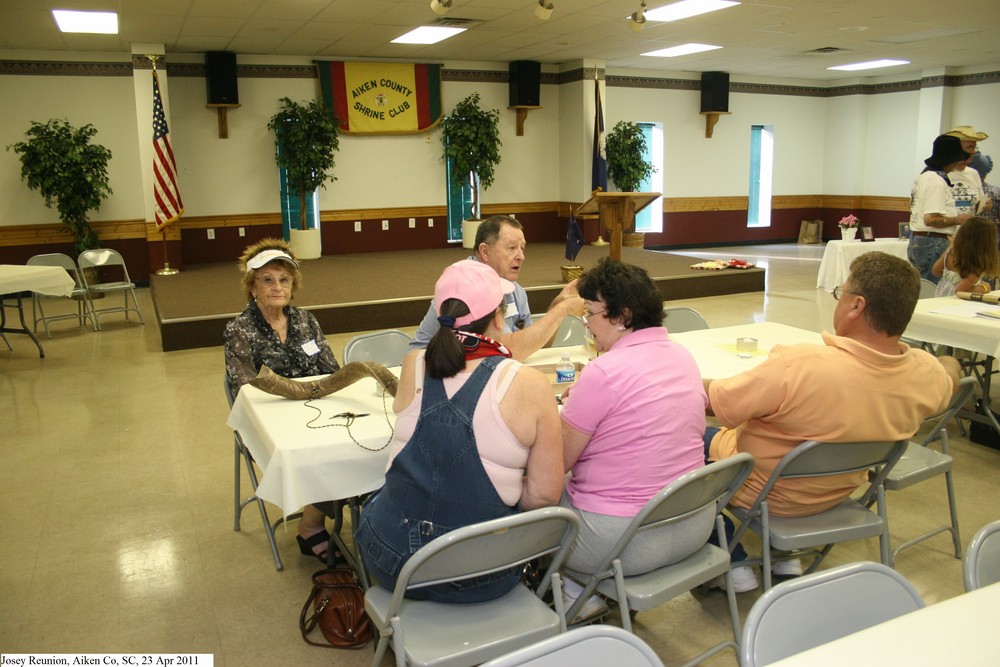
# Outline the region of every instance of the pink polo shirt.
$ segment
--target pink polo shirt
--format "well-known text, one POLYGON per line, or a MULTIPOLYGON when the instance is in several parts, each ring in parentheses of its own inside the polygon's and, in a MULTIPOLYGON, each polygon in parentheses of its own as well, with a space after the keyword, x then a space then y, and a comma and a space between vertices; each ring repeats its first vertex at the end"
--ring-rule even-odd
POLYGON ((582 510, 615 516, 633 517, 654 494, 679 476, 704 465, 703 438, 707 400, 697 365, 688 350, 670 340, 664 327, 653 327, 629 333, 584 368, 561 415, 566 423, 591 437, 573 468, 566 490, 573 506, 582 510))

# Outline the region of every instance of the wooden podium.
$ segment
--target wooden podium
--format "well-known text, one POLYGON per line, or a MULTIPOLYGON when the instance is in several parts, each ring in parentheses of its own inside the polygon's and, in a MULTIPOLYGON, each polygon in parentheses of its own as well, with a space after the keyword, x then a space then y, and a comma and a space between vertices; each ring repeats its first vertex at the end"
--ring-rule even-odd
POLYGON ((640 211, 662 195, 658 193, 619 192, 595 192, 590 199, 576 210, 575 216, 581 218, 592 217, 598 214, 602 229, 610 231, 610 258, 621 261, 622 233, 634 231, 636 212, 640 211))

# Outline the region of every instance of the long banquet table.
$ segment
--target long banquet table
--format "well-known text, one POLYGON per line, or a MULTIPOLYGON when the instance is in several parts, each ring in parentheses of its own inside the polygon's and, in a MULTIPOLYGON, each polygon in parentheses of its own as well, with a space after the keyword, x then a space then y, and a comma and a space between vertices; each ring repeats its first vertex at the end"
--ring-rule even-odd
POLYGON ((692 354, 704 379, 713 379, 730 377, 751 368, 766 359, 771 348, 778 344, 789 345, 803 343, 822 344, 821 334, 777 323, 765 322, 676 333, 671 333, 670 337, 688 349, 692 354), (736 349, 736 341, 737 337, 750 337, 758 339, 758 349, 746 358, 740 357, 736 349))
POLYGON ((850 264, 857 257, 870 251, 882 251, 903 259, 907 258, 908 239, 877 238, 872 242, 836 240, 829 241, 825 247, 818 274, 816 287, 831 292, 844 281, 849 273, 850 264))
POLYGON ((35 343, 39 351, 40 358, 44 358, 44 351, 40 342, 24 321, 23 292, 28 291, 55 296, 70 296, 76 284, 66 270, 60 267, 15 265, 0 264, 0 335, 7 333, 27 334, 35 343), (22 328, 7 328, 6 315, 7 308, 16 308, 22 328), (17 302, 8 306, 6 300, 12 299, 17 302))
MULTIPOLYGON (((923 299, 919 300, 904 335, 909 338, 928 343, 972 351, 985 356, 983 373, 980 379, 987 407, 990 401, 991 379, 995 360, 1000 354, 1000 320, 995 317, 983 317, 976 314, 985 311, 1000 313, 1000 306, 971 301, 966 301, 951 296, 923 299)), ((990 410, 986 408, 984 416, 977 413, 962 413, 966 417, 988 424, 1000 433, 1000 426, 990 410)))

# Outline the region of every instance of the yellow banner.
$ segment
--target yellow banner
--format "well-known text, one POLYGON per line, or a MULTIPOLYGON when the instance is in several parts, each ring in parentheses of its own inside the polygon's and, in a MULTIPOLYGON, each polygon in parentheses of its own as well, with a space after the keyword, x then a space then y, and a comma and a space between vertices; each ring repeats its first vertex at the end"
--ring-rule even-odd
POLYGON ((341 123, 342 130, 351 133, 366 133, 389 134, 425 131, 436 123, 440 115, 439 66, 365 62, 320 62, 320 77, 325 96, 330 91, 330 101, 341 123))

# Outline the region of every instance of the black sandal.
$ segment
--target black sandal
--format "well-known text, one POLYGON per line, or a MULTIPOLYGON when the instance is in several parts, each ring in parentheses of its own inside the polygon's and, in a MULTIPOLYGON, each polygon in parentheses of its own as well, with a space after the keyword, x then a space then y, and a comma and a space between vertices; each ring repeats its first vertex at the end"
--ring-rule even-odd
POLYGON ((306 556, 316 557, 325 564, 327 563, 327 548, 318 554, 313 548, 327 542, 329 547, 330 537, 328 531, 322 530, 308 538, 304 538, 297 535, 296 537, 301 553, 306 556))

